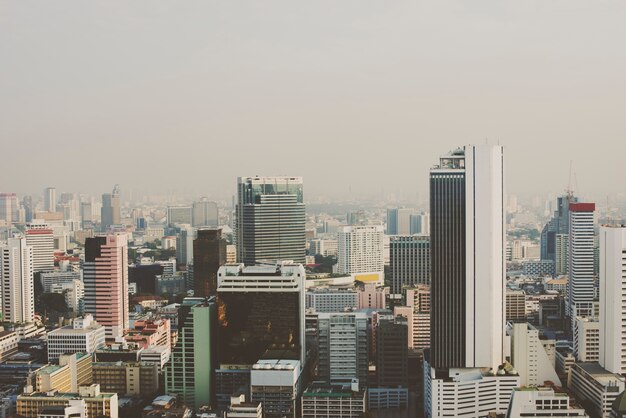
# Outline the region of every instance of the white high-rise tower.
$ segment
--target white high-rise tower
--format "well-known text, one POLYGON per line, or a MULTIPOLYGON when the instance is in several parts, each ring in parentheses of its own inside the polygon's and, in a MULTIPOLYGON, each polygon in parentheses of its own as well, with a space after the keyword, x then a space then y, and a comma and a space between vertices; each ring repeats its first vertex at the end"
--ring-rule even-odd
POLYGON ((0 246, 1 261, 0 268, 0 275, 2 282, 2 321, 6 322, 23 323, 34 322, 34 290, 33 267, 33 252, 32 247, 27 246, 25 238, 9 238, 6 245, 0 246))

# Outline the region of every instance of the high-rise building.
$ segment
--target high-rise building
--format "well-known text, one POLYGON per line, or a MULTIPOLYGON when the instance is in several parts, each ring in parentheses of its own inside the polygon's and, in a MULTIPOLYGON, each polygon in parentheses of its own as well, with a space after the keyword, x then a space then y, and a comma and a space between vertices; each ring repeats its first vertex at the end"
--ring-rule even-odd
POLYGON ((600 343, 599 364, 612 373, 626 375, 626 333, 623 328, 626 323, 626 270, 626 227, 622 226, 616 227, 602 226, 600 230, 599 238, 600 244, 600 291, 599 295, 600 305, 600 333, 599 337, 600 343))
POLYGON ((15 193, 0 193, 0 221, 4 221, 8 225, 9 225, 17 220, 18 214, 16 213, 17 205, 17 197, 15 193))
POLYGON ((568 273, 568 265, 569 243, 569 234, 555 234, 555 275, 564 275, 568 273))
POLYGON ((412 214, 410 217, 410 234, 413 235, 417 234, 424 235, 430 235, 430 214, 424 212, 420 214, 412 214))
POLYGON ((411 228, 411 217, 414 213, 414 210, 409 208, 388 208, 387 211, 387 235, 409 235, 411 228))
POLYGON ((48 187, 44 189, 43 198, 44 196, 44 211, 49 212, 55 212, 57 211, 56 207, 57 203, 56 188, 52 187, 48 187))
POLYGON ((214 299, 210 299, 193 297, 184 299, 178 311, 179 332, 178 341, 172 352, 170 361, 166 367, 166 393, 178 394, 187 405, 196 408, 207 405, 212 406, 216 390, 213 386, 213 370, 215 366, 215 354, 212 349, 215 345, 215 329, 217 318, 217 306, 214 299))
POLYGON ((378 384, 379 387, 408 387, 408 323, 406 318, 400 317, 396 317, 392 319, 385 319, 378 322, 376 336, 376 368, 378 384))
POLYGON ((297 360, 301 368, 305 361, 305 273, 303 265, 284 262, 275 266, 265 266, 223 265, 218 272, 218 287, 219 321, 217 335, 218 347, 216 373, 216 390, 218 406, 228 405, 231 394, 242 386, 250 386, 250 370, 260 359, 269 360, 297 360))
POLYGON ((28 246, 25 238, 9 238, 6 245, 0 246, 1 261, 0 270, 0 275, 2 282, 2 322, 26 323, 34 322, 34 289, 33 266, 33 251, 32 247, 28 246))
POLYGON ((206 198, 202 198, 201 200, 193 203, 192 216, 192 226, 197 227, 219 227, 219 213, 217 203, 210 201, 206 198))
POLYGON ((553 216, 543 229, 541 235, 540 258, 542 260, 551 260, 556 263, 557 246, 556 237, 558 235, 568 235, 570 218, 569 211, 569 204, 578 202, 578 198, 574 196, 571 193, 557 198, 557 208, 554 212, 553 216))
POLYGON ((391 294, 401 294, 404 287, 411 287, 420 284, 430 284, 430 237, 422 235, 413 235, 411 236, 392 236, 390 239, 390 251, 391 287, 391 294))
POLYGON ((332 383, 346 383, 355 378, 362 382, 367 382, 368 368, 368 322, 366 314, 362 312, 355 312, 351 313, 318 313, 318 374, 321 380, 332 383))
POLYGON ((573 347, 577 360, 581 362, 598 362, 600 357, 600 324, 597 317, 582 317, 578 316, 574 322, 573 337, 573 347))
POLYGON ((482 417, 491 412, 502 413, 506 411, 513 388, 519 385, 520 378, 504 360, 505 249, 504 170, 502 147, 486 145, 474 146, 469 145, 441 157, 439 164, 430 171, 431 263, 431 346, 424 354, 424 409, 427 417, 442 416, 482 417), (462 403, 460 392, 467 401, 462 403))
POLYGON ((54 235, 53 231, 46 222, 39 220, 34 220, 26 225, 25 237, 27 244, 33 248, 33 266, 34 272, 39 272, 50 271, 54 269, 54 235))
MULTIPOLYGON (((22 201, 22 205, 24 209, 24 213, 25 217, 24 221, 26 222, 30 222, 33 218, 34 212, 35 212, 35 208, 33 202, 32 196, 24 196, 23 200, 22 201)), ((1 217, 0 215, 0 219, 2 219, 1 217)))
POLYGON ((188 224, 186 225, 192 224, 192 206, 167 206, 167 224, 170 226, 188 224))
POLYGON ((116 235, 111 234, 86 239, 85 246, 84 279, 84 307, 86 313, 91 313, 98 323, 105 326, 107 338, 115 339, 123 336, 124 330, 129 328, 128 277, 128 260, 127 239, 125 235, 116 235))
POLYGON ((111 193, 106 193, 102 195, 101 220, 101 230, 105 231, 113 225, 119 225, 121 222, 121 206, 119 186, 117 184, 111 193))
POLYGON ((303 200, 303 183, 301 177, 238 177, 238 198, 235 217, 236 241, 239 262, 249 265, 265 260, 277 261, 286 260, 291 260, 297 263, 304 263, 305 259, 306 238, 305 231, 305 206, 303 200))
POLYGON ((378 282, 382 282, 384 273, 384 245, 383 241, 384 233, 384 228, 379 225, 360 225, 356 226, 350 226, 340 227, 338 231, 338 247, 337 270, 337 274, 349 274, 355 277, 355 279, 365 282, 371 281, 378 282))
POLYGON ((526 321, 526 293, 522 290, 506 290, 506 308, 505 315, 506 321, 526 321))
POLYGON ((197 230, 189 225, 182 225, 179 232, 177 236, 176 246, 177 262, 182 265, 189 264, 193 264, 193 243, 196 237, 197 230))
POLYGON ((594 247, 594 219, 595 203, 569 203, 570 220, 569 227, 569 251, 568 258, 569 284, 566 308, 572 320, 572 328, 577 316, 586 317, 593 315, 594 287, 595 278, 594 261, 595 254, 594 247))
POLYGON ((489 367, 495 369, 504 361, 504 290, 505 268, 504 250, 505 246, 503 164, 503 151, 502 146, 470 146, 454 151, 440 159, 440 164, 430 171, 431 259, 432 272, 431 283, 431 366, 435 368, 454 368, 489 367))
POLYGON ((200 229, 197 233, 197 237, 193 242, 194 282, 194 296, 199 297, 204 297, 215 296, 217 289, 217 274, 220 267, 226 263, 226 240, 222 238, 222 229, 200 229))

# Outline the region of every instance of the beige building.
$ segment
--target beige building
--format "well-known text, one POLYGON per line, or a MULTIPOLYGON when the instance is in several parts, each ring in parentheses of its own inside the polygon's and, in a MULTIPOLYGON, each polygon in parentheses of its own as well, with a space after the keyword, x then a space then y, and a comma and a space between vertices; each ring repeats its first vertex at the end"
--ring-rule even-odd
POLYGON ((118 418, 118 396, 114 393, 101 393, 99 385, 93 383, 92 385, 79 387, 79 393, 65 393, 57 391, 25 393, 17 397, 16 408, 18 414, 27 418, 38 418, 38 416, 43 409, 50 406, 69 406, 73 400, 81 399, 85 402, 86 418, 96 418, 103 415, 112 418, 118 418))

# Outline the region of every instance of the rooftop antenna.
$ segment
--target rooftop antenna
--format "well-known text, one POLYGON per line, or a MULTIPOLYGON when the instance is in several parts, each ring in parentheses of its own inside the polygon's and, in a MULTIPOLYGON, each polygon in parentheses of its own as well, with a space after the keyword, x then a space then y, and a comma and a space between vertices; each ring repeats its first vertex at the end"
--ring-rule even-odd
POLYGON ((570 165, 569 176, 568 185, 566 190, 568 205, 571 203, 571 200, 573 193, 571 188, 572 184, 573 160, 570 160, 570 165))

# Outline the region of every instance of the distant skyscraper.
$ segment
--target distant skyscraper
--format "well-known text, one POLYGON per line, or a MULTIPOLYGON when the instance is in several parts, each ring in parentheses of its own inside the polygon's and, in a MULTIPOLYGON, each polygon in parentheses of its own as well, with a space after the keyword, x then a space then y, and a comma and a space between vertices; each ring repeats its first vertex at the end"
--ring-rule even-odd
POLYGON ((25 222, 30 222, 33 218, 34 212, 34 208, 32 196, 24 196, 22 203, 24 210, 25 218, 25 222))
POLYGON ((124 330, 129 328, 128 277, 128 256, 127 239, 125 235, 110 235, 86 238, 85 247, 84 278, 84 312, 92 314, 98 323, 105 326, 107 339, 122 337, 124 330))
POLYGON ((27 245, 32 246, 33 258, 33 266, 34 272, 52 271, 54 268, 54 235, 53 231, 46 222, 40 220, 36 220, 27 224, 25 234, 27 245))
POLYGON ((411 217, 414 213, 414 210, 409 208, 388 208, 387 211, 387 235, 406 235, 410 234, 411 221, 411 217))
POLYGON ((167 209, 167 223, 169 226, 173 226, 177 224, 192 224, 192 206, 169 206, 167 209))
POLYGON ((17 205, 17 197, 15 193, 0 193, 0 221, 5 221, 9 225, 15 221, 17 217, 17 213, 15 212, 17 205))
POLYGON ((595 276, 594 259, 595 255, 594 242, 594 219, 595 203, 569 203, 569 210, 570 219, 569 226, 569 251, 568 260, 569 282, 567 304, 568 311, 574 324, 577 316, 588 317, 593 315, 594 287, 595 276))
POLYGON ((392 236, 390 239, 390 261, 391 277, 392 281, 391 286, 391 292, 394 294, 400 294, 404 286, 414 286, 420 284, 430 284, 430 237, 422 235, 413 235, 409 236, 392 236))
POLYGON ((44 189, 44 211, 51 212, 56 212, 57 197, 56 194, 56 188, 52 187, 48 187, 44 189))
POLYGON ((616 227, 602 226, 600 230, 600 331, 599 339, 600 343, 599 361, 601 366, 612 373, 626 375, 626 333, 623 328, 626 322, 626 275, 626 226, 616 227))
POLYGON ((430 365, 436 369, 484 367, 496 368, 504 361, 504 315, 505 245, 503 173, 503 153, 502 146, 467 146, 442 157, 439 165, 430 171, 431 261, 432 270, 431 285, 431 352, 430 365))
POLYGON ((113 225, 119 225, 121 222, 121 207, 119 187, 116 185, 114 188, 112 193, 106 193, 102 195, 101 220, 101 228, 104 232, 113 225))
POLYGON ((238 199, 236 207, 236 242, 238 254, 237 259, 247 265, 251 265, 263 260, 292 260, 297 263, 304 263, 305 259, 306 238, 305 231, 305 206, 303 202, 303 183, 301 177, 238 177, 238 199))
POLYGON ((184 265, 187 264, 191 264, 193 261, 193 241, 195 240, 197 232, 195 228, 193 228, 189 225, 182 225, 178 234, 177 235, 176 251, 178 264, 184 265))
POLYGON ((184 298, 178 312, 179 333, 178 342, 172 352, 170 360, 165 369, 166 393, 180 395, 185 404, 193 408, 213 404, 215 392, 213 377, 215 354, 213 350, 216 344, 214 337, 217 315, 217 306, 213 299, 197 298, 184 298))
POLYGON ((19 323, 34 322, 34 290, 33 267, 33 254, 32 247, 28 246, 25 238, 9 238, 6 245, 0 246, 1 261, 0 268, 0 276, 2 280, 2 321, 19 323))
POLYGON ((355 276, 355 279, 363 281, 382 281, 384 272, 384 245, 383 241, 384 235, 384 230, 382 226, 378 225, 360 225, 352 226, 340 227, 338 231, 338 252, 337 273, 342 274, 349 274, 355 276))
POLYGON ((423 213, 419 214, 410 214, 410 229, 409 233, 412 235, 417 234, 426 235, 430 235, 430 217, 428 213, 423 213))
POLYGON ((217 274, 220 267, 226 263, 226 240, 222 238, 222 229, 200 229, 197 233, 197 237, 193 242, 194 278, 194 297, 204 297, 215 296, 217 289, 217 274))
POLYGON ((215 227, 219 226, 219 215, 217 203, 209 201, 206 197, 201 200, 193 203, 192 216, 192 226, 197 227, 207 226, 210 227, 215 227))
MULTIPOLYGON (((544 227, 541 234, 541 239, 540 256, 541 260, 550 260, 554 262, 556 268, 558 263, 564 260, 558 260, 559 255, 564 255, 559 251, 567 241, 569 232, 570 213, 569 208, 569 204, 578 202, 578 198, 570 194, 557 198, 557 207, 552 218, 544 227)), ((561 263, 561 272, 563 269, 567 270, 567 266, 563 267, 561 263)))

